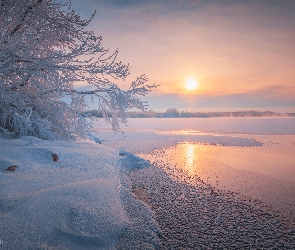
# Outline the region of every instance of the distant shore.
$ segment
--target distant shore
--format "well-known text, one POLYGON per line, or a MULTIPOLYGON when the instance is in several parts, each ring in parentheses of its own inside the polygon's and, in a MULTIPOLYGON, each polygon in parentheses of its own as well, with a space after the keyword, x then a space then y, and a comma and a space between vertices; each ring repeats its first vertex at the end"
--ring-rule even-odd
MULTIPOLYGON (((222 112, 201 112, 183 111, 179 111, 175 108, 171 108, 164 112, 156 112, 152 110, 141 112, 127 112, 128 118, 206 118, 229 117, 283 117, 295 117, 295 113, 279 113, 271 111, 256 111, 252 110, 248 111, 244 111, 222 112)), ((84 114, 88 116, 92 116, 96 117, 101 118, 103 117, 102 113, 98 110, 90 110, 84 113, 84 114)), ((111 117, 111 114, 108 115, 111 117)))

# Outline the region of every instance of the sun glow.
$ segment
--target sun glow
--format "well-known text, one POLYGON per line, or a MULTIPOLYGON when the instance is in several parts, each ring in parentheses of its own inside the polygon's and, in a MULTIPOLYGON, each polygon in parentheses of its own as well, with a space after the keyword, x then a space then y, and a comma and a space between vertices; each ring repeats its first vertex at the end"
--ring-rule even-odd
POLYGON ((190 79, 186 81, 185 86, 186 90, 191 90, 189 91, 194 90, 197 88, 197 83, 194 79, 190 79))

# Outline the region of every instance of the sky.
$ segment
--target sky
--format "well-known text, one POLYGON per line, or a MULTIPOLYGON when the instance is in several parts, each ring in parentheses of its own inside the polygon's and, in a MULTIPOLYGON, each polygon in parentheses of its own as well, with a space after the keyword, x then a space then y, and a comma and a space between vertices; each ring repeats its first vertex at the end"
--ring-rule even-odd
POLYGON ((200 111, 268 110, 279 112, 295 112, 295 0, 289 0, 114 0, 72 0, 72 7, 84 18, 89 18, 96 9, 96 14, 88 28, 94 31, 96 35, 103 37, 102 46, 112 51, 119 50, 118 60, 131 64, 131 73, 126 80, 118 85, 126 90, 131 82, 144 73, 149 79, 149 84, 159 84, 158 90, 141 99, 148 101, 150 109, 161 112, 169 108, 175 108, 179 110, 200 111), (191 79, 197 82, 197 88, 190 90, 186 89, 186 82, 191 79))

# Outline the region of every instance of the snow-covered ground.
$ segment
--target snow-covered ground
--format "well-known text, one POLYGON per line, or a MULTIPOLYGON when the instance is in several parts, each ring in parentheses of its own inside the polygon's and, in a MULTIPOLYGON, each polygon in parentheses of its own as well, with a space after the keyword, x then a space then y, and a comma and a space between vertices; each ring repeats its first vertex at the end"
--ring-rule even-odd
MULTIPOLYGON (((216 181, 218 174, 232 173, 229 178, 239 183, 241 174, 252 180, 263 180, 263 184, 254 187, 273 185, 268 176, 250 169, 241 171, 235 165, 221 164, 203 151, 198 152, 203 167, 209 167, 201 173, 189 175, 187 169, 176 166, 188 164, 192 153, 191 148, 186 149, 184 158, 177 146, 179 142, 187 144, 220 148, 231 148, 242 157, 241 149, 253 149, 272 150, 276 147, 292 155, 295 145, 294 136, 286 143, 268 135, 294 134, 294 119, 274 121, 262 118, 266 123, 260 121, 247 123, 246 120, 228 121, 211 124, 210 131, 196 129, 197 124, 180 129, 173 126, 173 119, 160 119, 169 123, 166 129, 146 129, 156 124, 143 123, 145 127, 135 126, 122 134, 103 129, 97 124, 88 141, 71 141, 66 142, 46 141, 31 137, 22 137, 18 139, 0 138, 0 241, 3 249, 170 249, 196 249, 196 246, 218 246, 249 249, 254 248, 266 249, 270 246, 275 246, 281 249, 294 249, 295 235, 290 226, 280 219, 279 214, 260 203, 263 197, 257 197, 250 202, 244 198, 252 193, 241 193, 242 197, 236 195, 241 185, 232 190, 219 188, 216 181), (230 127, 235 134, 243 131, 248 134, 229 135, 230 127), (10 166, 17 166, 16 171, 5 171, 10 166), (58 162, 53 161, 52 153, 58 155, 58 162), (185 162, 174 161, 180 155, 185 162), (149 159, 155 166, 150 167, 149 159), (214 179, 210 178, 214 170, 214 179), (261 134, 268 134, 264 138, 261 134)), ((202 126, 209 129, 208 118, 202 126)), ((289 182, 293 188, 295 182, 289 182)), ((216 154, 211 150, 211 156, 216 154)), ((135 122, 142 123, 140 119, 135 122)), ((278 195, 282 195, 280 189, 278 195)))
POLYGON ((65 142, 45 141, 32 137, 23 137, 19 139, 8 139, 0 138, 0 239, 4 250, 5 249, 112 249, 116 246, 127 246, 131 244, 130 237, 131 234, 134 246, 144 248, 150 244, 157 246, 157 228, 147 207, 137 200, 132 193, 126 182, 124 173, 134 166, 147 166, 149 163, 127 152, 121 157, 120 152, 108 147, 89 141, 65 142), (142 233, 146 235, 149 241, 144 243, 141 239, 142 233), (17 166, 16 171, 5 171, 10 166, 17 166), (52 154, 58 154, 58 162, 53 161, 52 154))

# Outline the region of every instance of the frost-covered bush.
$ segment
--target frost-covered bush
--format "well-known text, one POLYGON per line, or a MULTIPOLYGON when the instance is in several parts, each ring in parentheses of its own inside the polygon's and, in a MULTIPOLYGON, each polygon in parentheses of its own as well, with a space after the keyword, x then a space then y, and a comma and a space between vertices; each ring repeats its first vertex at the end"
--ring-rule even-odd
POLYGON ((95 36, 93 32, 85 29, 91 20, 82 20, 79 15, 70 8, 70 1, 66 2, 61 0, 0 0, 0 131, 14 136, 21 135, 32 135, 44 139, 66 139, 77 136, 84 137, 90 124, 82 113, 87 106, 85 97, 90 96, 97 99, 98 107, 108 123, 111 123, 113 130, 119 130, 119 122, 126 123, 127 116, 126 111, 133 108, 144 110, 146 106, 137 96, 148 94, 155 86, 146 85, 147 78, 143 75, 133 82, 127 91, 121 90, 115 82, 119 80, 124 80, 129 74, 129 66, 116 61, 117 51, 111 55, 101 45, 102 38, 95 36), (72 85, 77 82, 87 82, 91 87, 89 91, 79 91, 72 85))

